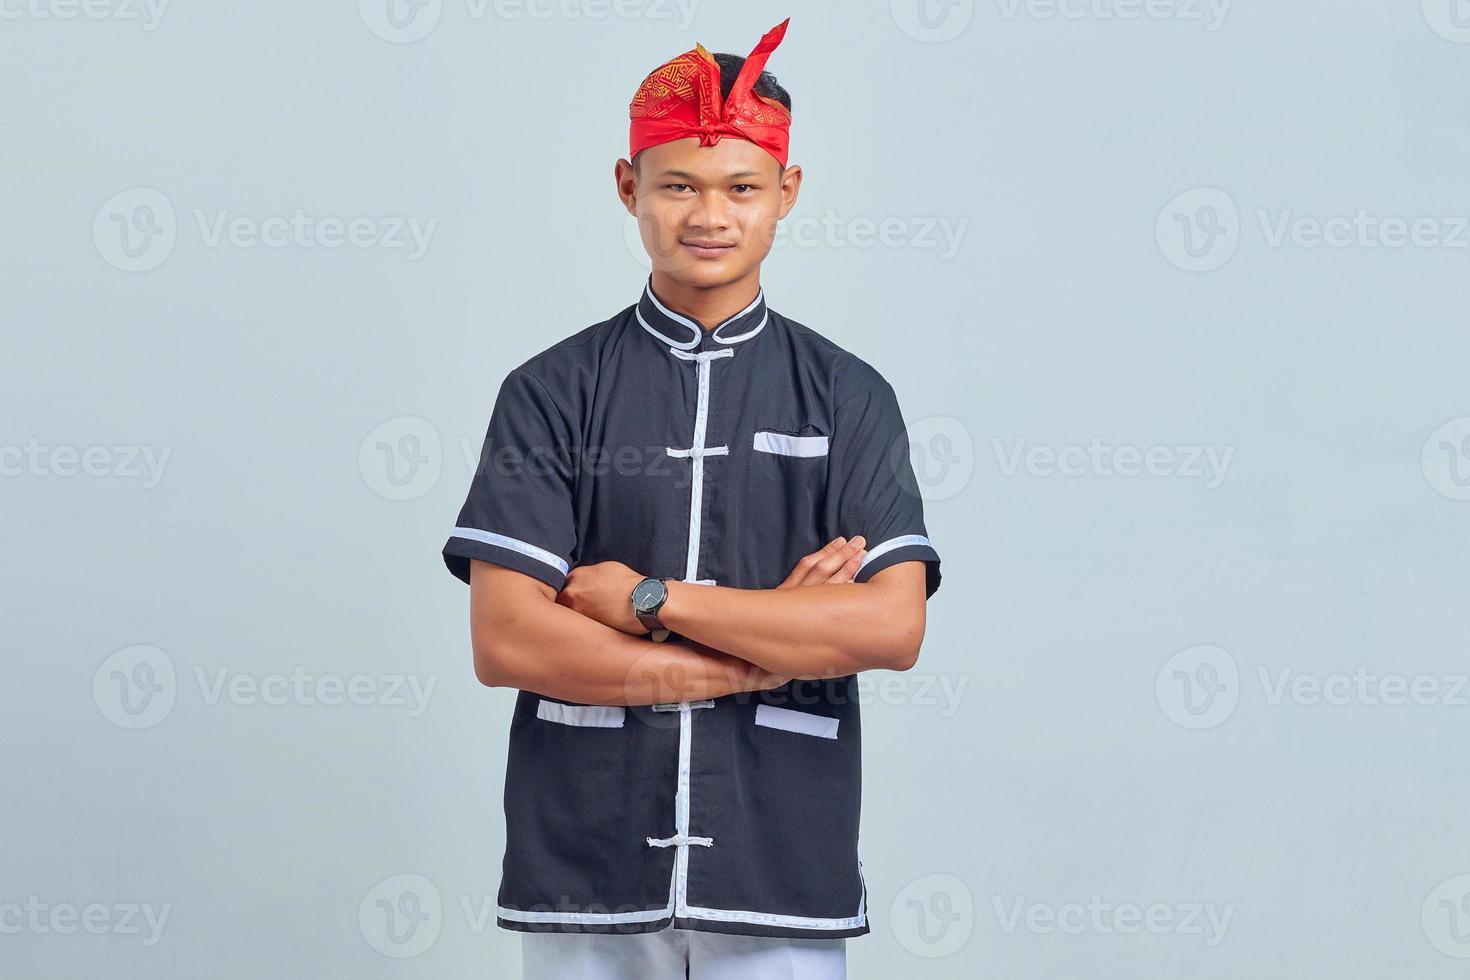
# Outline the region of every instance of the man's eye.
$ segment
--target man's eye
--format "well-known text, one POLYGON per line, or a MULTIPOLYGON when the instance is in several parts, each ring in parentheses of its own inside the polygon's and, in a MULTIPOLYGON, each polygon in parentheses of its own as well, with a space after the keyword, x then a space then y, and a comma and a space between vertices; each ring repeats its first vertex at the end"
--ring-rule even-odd
POLYGON ((755 189, 753 185, 745 184, 741 184, 739 185, 735 185, 735 189, 738 191, 742 188, 753 190, 755 189))
POLYGON ((673 190, 687 189, 688 185, 674 183, 676 184, 667 184, 665 188, 673 190))

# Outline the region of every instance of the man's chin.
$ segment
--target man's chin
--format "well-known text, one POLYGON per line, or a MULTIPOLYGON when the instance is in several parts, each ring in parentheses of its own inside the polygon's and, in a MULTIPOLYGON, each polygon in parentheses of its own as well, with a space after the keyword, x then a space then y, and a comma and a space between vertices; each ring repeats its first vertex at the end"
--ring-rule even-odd
POLYGON ((745 268, 731 259, 692 259, 670 262, 661 266, 659 271, 675 281, 696 288, 711 288, 731 284, 741 279, 746 273, 745 268))

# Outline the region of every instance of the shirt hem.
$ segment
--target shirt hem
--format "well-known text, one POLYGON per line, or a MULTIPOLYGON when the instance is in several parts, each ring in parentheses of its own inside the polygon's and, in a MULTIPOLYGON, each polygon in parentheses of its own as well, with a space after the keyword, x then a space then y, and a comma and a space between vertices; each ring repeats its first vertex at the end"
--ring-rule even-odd
POLYGON ((497 926, 511 932, 572 934, 646 934, 670 928, 699 932, 772 938, 826 939, 848 939, 868 934, 872 929, 865 915, 860 925, 839 929, 814 929, 764 925, 755 923, 716 920, 678 916, 670 916, 646 922, 622 922, 614 924, 596 924, 572 922, 525 922, 497 917, 497 926))

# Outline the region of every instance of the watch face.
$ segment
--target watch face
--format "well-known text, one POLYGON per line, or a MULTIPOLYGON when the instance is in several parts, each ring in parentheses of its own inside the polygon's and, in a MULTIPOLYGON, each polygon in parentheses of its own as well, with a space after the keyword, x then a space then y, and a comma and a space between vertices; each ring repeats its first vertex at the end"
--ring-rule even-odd
POLYGON ((639 583, 632 595, 635 607, 641 610, 647 610, 656 605, 665 594, 666 590, 664 583, 654 580, 646 580, 639 583))

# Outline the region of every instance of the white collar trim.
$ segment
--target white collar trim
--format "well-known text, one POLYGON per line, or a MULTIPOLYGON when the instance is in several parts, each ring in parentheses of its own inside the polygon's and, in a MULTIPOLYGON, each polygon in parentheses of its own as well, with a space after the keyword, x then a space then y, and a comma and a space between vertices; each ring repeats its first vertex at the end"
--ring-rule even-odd
MULTIPOLYGON (((651 283, 645 285, 645 294, 657 310, 672 321, 687 327, 692 333, 688 339, 680 340, 669 337, 648 322, 641 309, 635 308, 635 313, 641 326, 656 338, 673 347, 687 351, 697 347, 706 332, 702 326, 693 320, 668 308, 652 293, 651 283)), ((752 302, 745 308, 723 321, 709 333, 712 340, 720 344, 733 345, 754 337, 765 327, 769 319, 769 312, 765 311, 759 321, 752 329, 734 336, 722 336, 720 332, 728 325, 741 319, 762 303, 764 298, 762 287, 752 302)))

